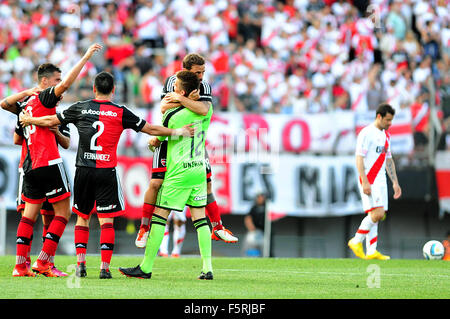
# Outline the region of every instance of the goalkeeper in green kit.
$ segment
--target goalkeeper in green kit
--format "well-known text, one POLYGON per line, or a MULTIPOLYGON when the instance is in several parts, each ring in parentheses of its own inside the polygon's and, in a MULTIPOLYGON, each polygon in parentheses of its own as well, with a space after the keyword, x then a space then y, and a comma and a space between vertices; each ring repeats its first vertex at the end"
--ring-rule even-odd
MULTIPOLYGON (((212 114, 212 106, 206 116, 199 115, 182 106, 167 110, 162 119, 164 127, 173 128, 192 123, 195 130, 194 136, 189 138, 172 138, 168 139, 167 160, 167 170, 164 181, 159 190, 155 204, 156 208, 152 217, 150 234, 146 247, 144 258, 140 265, 132 268, 119 268, 120 272, 128 277, 145 278, 151 278, 153 264, 164 236, 165 226, 171 210, 182 211, 187 204, 190 208, 193 223, 197 231, 199 247, 203 265, 202 271, 198 279, 213 280, 211 253, 211 235, 205 214, 207 195, 205 160, 205 141, 212 114)), ((186 96, 198 87, 200 83, 195 73, 188 71, 179 71, 173 88, 176 93, 186 96)), ((157 137, 162 141, 167 137, 157 137)))

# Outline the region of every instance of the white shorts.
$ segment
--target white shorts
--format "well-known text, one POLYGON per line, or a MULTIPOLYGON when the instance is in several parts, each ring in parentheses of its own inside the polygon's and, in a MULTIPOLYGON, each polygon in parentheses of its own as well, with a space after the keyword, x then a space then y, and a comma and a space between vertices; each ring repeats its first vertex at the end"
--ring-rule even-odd
POLYGON ((178 211, 172 210, 169 216, 169 220, 173 219, 173 220, 177 221, 186 222, 186 213, 187 207, 185 207, 183 211, 178 211))
POLYGON ((363 209, 365 213, 367 213, 378 207, 383 207, 386 212, 388 209, 388 195, 387 184, 375 183, 371 185, 371 195, 367 195, 363 193, 362 186, 359 182, 358 185, 362 201, 363 209))

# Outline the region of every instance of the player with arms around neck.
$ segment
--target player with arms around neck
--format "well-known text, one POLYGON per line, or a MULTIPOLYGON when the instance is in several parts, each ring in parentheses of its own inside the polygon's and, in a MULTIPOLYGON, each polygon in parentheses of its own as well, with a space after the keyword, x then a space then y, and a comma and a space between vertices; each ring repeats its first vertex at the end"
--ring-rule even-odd
POLYGON ((396 111, 388 104, 384 103, 379 105, 376 111, 376 118, 374 122, 362 129, 357 138, 356 155, 356 165, 359 176, 359 187, 364 211, 368 214, 362 221, 355 235, 347 244, 357 257, 364 259, 373 259, 386 260, 391 258, 382 254, 376 250, 378 237, 378 223, 383 219, 388 208, 388 192, 387 188, 386 171, 392 181, 394 193, 394 199, 398 199, 401 195, 401 189, 398 182, 394 161, 391 153, 390 136, 387 131, 391 125, 396 111), (364 253, 362 243, 365 238, 366 242, 366 253, 364 253))
POLYGON ((79 134, 79 141, 76 159, 76 170, 74 184, 74 198, 72 211, 78 215, 75 231, 75 244, 77 252, 77 275, 81 277, 86 276, 85 256, 89 234, 89 224, 91 215, 95 210, 101 226, 100 244, 101 254, 100 279, 112 277, 109 268, 114 246, 115 236, 113 225, 113 218, 125 214, 124 201, 119 178, 116 170, 117 160, 117 146, 121 135, 124 129, 131 129, 153 135, 184 135, 191 136, 194 130, 187 125, 181 129, 171 129, 160 126, 151 125, 137 116, 126 107, 118 105, 111 101, 115 89, 113 76, 107 72, 101 72, 95 76, 93 88, 95 99, 75 103, 62 112, 55 115, 42 117, 31 117, 27 114, 21 115, 21 121, 23 125, 51 126, 72 123, 76 126, 79 134))
MULTIPOLYGON (((22 198, 25 202, 24 212, 17 229, 16 252, 16 264, 13 271, 13 276, 33 276, 32 272, 26 267, 26 258, 29 251, 34 225, 43 203, 46 199, 53 205, 55 216, 49 226, 42 249, 32 270, 37 273, 49 277, 58 277, 52 270, 50 259, 54 256, 59 240, 63 233, 70 215, 70 188, 55 139, 54 132, 48 128, 30 126, 24 129, 24 135, 25 141, 22 145, 25 156, 21 166, 24 172, 22 198)), ((92 44, 84 55, 61 81, 61 70, 55 65, 48 63, 40 65, 38 69, 38 86, 33 89, 24 91, 25 95, 17 94, 4 99, 1 103, 2 108, 17 114, 21 108, 38 116, 55 114, 57 105, 61 99, 63 94, 74 82, 83 67, 94 53, 103 48, 98 44, 92 44), (26 96, 29 96, 22 104, 18 102, 26 96)))
MULTIPOLYGON (((207 115, 212 106, 211 88, 207 82, 203 81, 203 77, 205 72, 205 59, 197 54, 193 53, 185 56, 183 60, 183 71, 190 71, 194 73, 200 82, 199 88, 194 90, 187 96, 174 92, 174 86, 177 76, 173 75, 166 79, 161 96, 162 103, 160 104, 162 114, 169 110, 175 109, 182 105, 195 113, 202 115, 207 115)), ((155 138, 151 138, 149 145, 156 148, 153 157, 152 178, 148 189, 145 194, 140 228, 135 243, 138 248, 144 248, 146 244, 149 232, 151 219, 155 206, 156 196, 163 181, 167 170, 166 164, 167 150, 167 141, 162 142, 155 138)), ((217 240, 221 240, 228 243, 234 243, 238 241, 238 238, 222 225, 219 208, 217 204, 212 191, 211 170, 207 153, 205 152, 207 183, 207 197, 206 214, 210 220, 212 227, 212 239, 217 240)))
MULTIPOLYGON (((179 139, 169 138, 167 148, 167 170, 164 181, 159 190, 155 204, 156 208, 151 220, 150 234, 146 247, 144 258, 140 265, 133 268, 119 268, 120 272, 128 277, 151 278, 153 264, 164 236, 166 222, 171 210, 182 211, 186 205, 190 207, 193 223, 197 231, 198 241, 203 267, 199 279, 213 280, 211 257, 211 233, 205 215, 205 208, 207 200, 205 157, 205 141, 212 114, 212 107, 204 117, 182 106, 179 107, 166 111, 163 118, 163 125, 169 127, 175 127, 184 123, 194 123, 195 131, 194 136, 189 139, 185 138, 179 139)), ((174 86, 175 92, 184 96, 188 96, 190 92, 198 87, 199 81, 195 74, 189 71, 179 71, 174 86)), ((158 137, 161 141, 163 138, 158 137)))

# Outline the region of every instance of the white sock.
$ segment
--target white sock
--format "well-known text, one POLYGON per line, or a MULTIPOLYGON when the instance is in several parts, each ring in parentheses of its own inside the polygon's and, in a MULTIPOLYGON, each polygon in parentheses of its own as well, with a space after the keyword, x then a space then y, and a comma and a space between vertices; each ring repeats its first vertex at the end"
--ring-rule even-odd
POLYGON ((366 255, 370 255, 374 253, 375 253, 377 245, 378 226, 378 222, 374 224, 370 230, 370 231, 366 236, 366 255))
POLYGON ((172 254, 176 254, 180 255, 181 254, 181 250, 185 236, 186 232, 186 226, 187 225, 183 224, 180 226, 174 225, 173 238, 173 247, 172 254))
POLYGON ((371 228, 375 225, 369 215, 367 215, 362 221, 356 233, 355 232, 355 237, 354 237, 357 242, 361 242, 365 239, 366 235, 370 232, 371 228))
POLYGON ((169 233, 169 224, 167 223, 165 227, 165 231, 164 236, 162 242, 160 246, 159 252, 163 254, 168 254, 168 247, 170 234, 169 233))

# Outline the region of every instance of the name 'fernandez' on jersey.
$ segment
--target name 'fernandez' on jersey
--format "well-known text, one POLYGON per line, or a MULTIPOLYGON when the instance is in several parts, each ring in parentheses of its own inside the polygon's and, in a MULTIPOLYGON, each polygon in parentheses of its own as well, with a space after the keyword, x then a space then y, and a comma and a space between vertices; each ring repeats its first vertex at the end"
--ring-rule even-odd
POLYGON ((76 167, 110 168, 117 166, 117 147, 122 131, 127 128, 132 129, 138 132, 144 127, 146 121, 137 116, 125 106, 121 106, 107 100, 98 100, 94 99, 76 103, 57 115, 61 123, 73 123, 76 127, 80 136, 76 162, 76 167))

